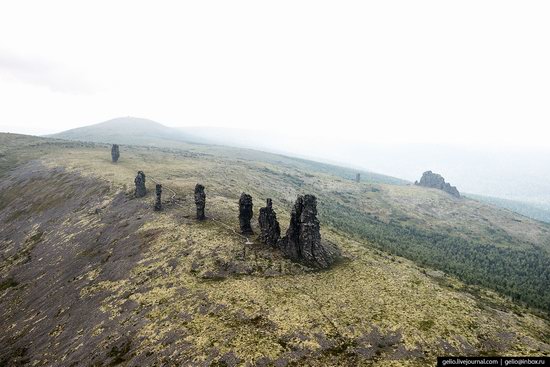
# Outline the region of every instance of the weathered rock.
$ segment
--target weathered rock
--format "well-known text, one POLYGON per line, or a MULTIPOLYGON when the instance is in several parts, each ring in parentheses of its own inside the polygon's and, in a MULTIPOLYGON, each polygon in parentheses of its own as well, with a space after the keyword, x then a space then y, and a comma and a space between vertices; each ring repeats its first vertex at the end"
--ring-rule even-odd
POLYGON ((239 202, 239 217, 240 227, 241 233, 246 235, 249 234, 254 234, 250 222, 253 216, 253 204, 251 196, 243 192, 240 197, 239 202))
POLYGON ((272 200, 268 197, 266 207, 260 208, 258 220, 261 232, 260 236, 260 240, 265 243, 271 246, 276 246, 280 238, 280 227, 277 219, 276 214, 272 207, 272 200))
POLYGON ((430 171, 424 172, 420 181, 415 182, 415 185, 432 188, 438 189, 444 191, 453 196, 460 198, 460 194, 456 187, 449 184, 445 182, 444 178, 440 175, 430 171))
POLYGON ((120 156, 119 146, 117 144, 113 144, 112 146, 111 153, 112 158, 112 162, 116 163, 118 160, 120 156))
POLYGON ((205 215, 205 209, 206 195, 204 190, 204 186, 200 184, 196 184, 194 198, 195 196, 195 202, 197 209, 197 219, 199 220, 203 220, 206 218, 205 215))
POLYGON ((143 197, 146 195, 145 176, 144 172, 142 171, 138 171, 137 175, 134 181, 135 183, 135 197, 143 197))
POLYGON ((285 255, 293 261, 299 262, 311 267, 320 268, 327 268, 337 260, 340 254, 336 247, 327 243, 322 243, 320 232, 320 224, 317 218, 316 197, 312 195, 298 196, 291 214, 289 227, 284 238, 279 241, 279 246, 285 255))
POLYGON ((162 185, 160 184, 156 184, 156 199, 154 209, 156 211, 161 211, 162 209, 162 203, 161 199, 162 191, 162 185))
POLYGON ((356 182, 357 182, 359 183, 361 179, 361 175, 360 173, 356 173, 356 182))

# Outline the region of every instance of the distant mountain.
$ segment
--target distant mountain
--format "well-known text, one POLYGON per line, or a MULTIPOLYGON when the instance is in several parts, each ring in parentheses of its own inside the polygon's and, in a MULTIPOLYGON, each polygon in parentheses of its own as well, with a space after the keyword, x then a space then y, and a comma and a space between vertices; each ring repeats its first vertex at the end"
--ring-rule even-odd
POLYGON ((177 129, 165 126, 157 122, 147 119, 132 117, 122 117, 113 119, 100 123, 73 129, 62 132, 56 134, 48 135, 50 137, 71 140, 112 143, 147 145, 163 145, 162 142, 197 142, 200 140, 187 135, 181 131, 177 129))

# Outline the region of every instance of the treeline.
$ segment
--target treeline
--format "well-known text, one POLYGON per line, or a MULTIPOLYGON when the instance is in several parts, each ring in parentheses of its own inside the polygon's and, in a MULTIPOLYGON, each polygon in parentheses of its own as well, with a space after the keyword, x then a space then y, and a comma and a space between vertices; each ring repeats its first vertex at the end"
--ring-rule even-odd
POLYGON ((454 275, 466 283, 487 287, 533 307, 550 312, 550 255, 544 250, 533 245, 497 246, 490 244, 490 239, 483 243, 475 242, 453 235, 438 233, 396 222, 384 223, 358 212, 347 206, 332 203, 323 207, 323 220, 340 229, 356 234, 372 243, 379 248, 396 255, 410 259, 421 265, 432 267, 454 275))

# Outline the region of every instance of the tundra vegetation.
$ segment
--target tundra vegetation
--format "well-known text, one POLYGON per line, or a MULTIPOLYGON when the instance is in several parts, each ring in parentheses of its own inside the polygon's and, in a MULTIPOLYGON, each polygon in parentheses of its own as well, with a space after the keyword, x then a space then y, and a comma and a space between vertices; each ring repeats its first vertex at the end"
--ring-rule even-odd
POLYGON ((363 172, 359 183, 354 170, 271 154, 223 147, 180 143, 162 147, 124 145, 124 158, 112 165, 108 144, 75 142, 0 133, 0 365, 109 365, 157 365, 252 366, 331 365, 422 366, 433 364, 437 355, 533 355, 550 354, 549 291, 550 225, 464 197, 459 200, 440 190, 415 186, 396 179, 363 172), (319 221, 322 239, 339 246, 343 260, 322 272, 290 259, 275 247, 265 244, 258 223, 258 210, 253 210, 251 245, 240 236, 239 200, 243 191, 259 203, 271 197, 266 215, 286 229, 293 211, 305 208, 319 221), (152 210, 155 194, 153 178, 178 194, 172 200, 164 200, 162 213, 152 210), (147 173, 145 197, 134 197, 136 171, 147 173), (310 197, 300 205, 298 196, 314 192, 318 211, 314 216, 310 197), (207 211, 205 220, 197 221, 196 216, 207 211))

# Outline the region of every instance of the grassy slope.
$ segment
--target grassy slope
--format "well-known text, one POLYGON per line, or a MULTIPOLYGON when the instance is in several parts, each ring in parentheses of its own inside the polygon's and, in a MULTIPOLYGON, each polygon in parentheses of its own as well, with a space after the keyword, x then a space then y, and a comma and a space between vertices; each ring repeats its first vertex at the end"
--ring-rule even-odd
MULTIPOLYGON (((3 260, 0 279, 10 280, 0 292, 4 323, 17 325, 18 332, 8 330, 0 340, 0 345, 13 352, 13 345, 40 362, 62 355, 69 361, 89 357, 104 364, 118 361, 145 364, 168 358, 183 361, 215 361, 229 365, 235 360, 280 363, 296 361, 313 365, 364 364, 373 359, 378 365, 423 365, 441 353, 549 354, 548 322, 488 291, 467 286, 449 276, 420 268, 411 262, 376 250, 377 243, 363 239, 354 222, 344 231, 343 223, 356 217, 373 228, 397 222, 433 230, 461 233, 466 237, 508 239, 502 246, 527 246, 518 239, 526 238, 540 246, 548 237, 548 226, 508 214, 466 199, 458 204, 440 192, 413 187, 368 183, 358 184, 308 165, 297 166, 292 159, 276 156, 254 160, 254 152, 189 145, 185 151, 130 147, 122 147, 121 161, 112 165, 107 147, 88 147, 70 143, 46 144, 45 140, 21 137, 16 147, 11 137, 1 136, 6 152, 6 162, 40 157, 40 161, 13 173, 3 173, 14 180, 10 190, 2 191, 2 221, 26 221, 28 213, 35 213, 33 226, 21 225, 22 230, 11 244, 2 236, 2 249, 20 246, 31 256, 28 264, 3 260), (242 190, 253 194, 256 214, 263 198, 272 196, 282 227, 287 228, 289 207, 299 192, 313 192, 319 195, 323 236, 339 244, 350 260, 329 271, 314 274, 281 258, 279 254, 259 245, 245 246, 241 238, 214 222, 194 223, 192 193, 196 181, 207 185, 207 213, 237 229, 237 200, 242 190), (59 243, 82 252, 89 266, 74 270, 76 299, 66 296, 46 326, 29 309, 17 315, 18 303, 47 290, 38 279, 24 277, 19 269, 43 266, 33 252, 48 254, 48 248, 59 243), (103 189, 92 194, 90 203, 79 203, 78 208, 49 220, 36 215, 47 210, 42 201, 17 199, 22 190, 36 191, 21 178, 28 170, 47 177, 60 166, 66 170, 51 177, 52 188, 63 186, 66 200, 81 199, 83 186, 72 174, 82 175, 81 181, 96 180, 103 189), (108 228, 113 222, 87 219, 96 206, 94 195, 104 195, 101 213, 122 211, 120 222, 138 226, 139 237, 124 245, 106 241, 95 255, 93 243, 87 251, 75 236, 86 230, 108 228), (151 213, 152 196, 109 205, 124 192, 131 192, 133 179, 138 168, 177 191, 184 209, 170 206, 164 213, 151 213), (140 245, 140 258, 128 265, 128 271, 109 277, 112 255, 95 262, 95 256, 114 253, 131 245, 140 245), (72 310, 82 304, 97 305, 92 317, 82 321, 72 310), (6 211, 15 201, 28 212, 6 219, 6 211), (41 332, 47 336, 42 347, 24 347, 41 332), (331 219, 334 210, 346 215, 340 223, 331 219)), ((54 257, 51 268, 66 272, 60 259, 54 257)), ((55 270, 47 276, 57 278, 55 270)))

